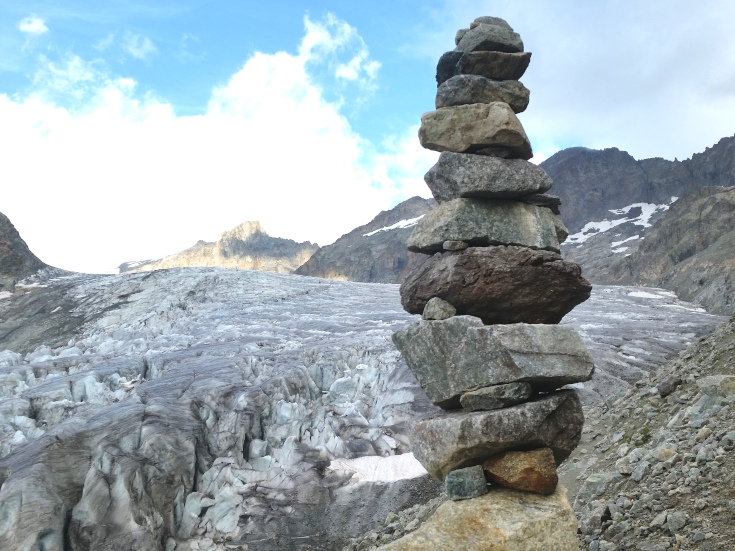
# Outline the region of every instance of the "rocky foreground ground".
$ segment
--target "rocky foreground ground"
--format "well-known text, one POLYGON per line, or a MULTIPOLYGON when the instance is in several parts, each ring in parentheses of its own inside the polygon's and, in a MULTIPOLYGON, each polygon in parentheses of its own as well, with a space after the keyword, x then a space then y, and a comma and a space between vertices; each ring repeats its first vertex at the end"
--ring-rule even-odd
MULTIPOLYGON (((428 514, 424 504, 441 494, 442 487, 425 476, 408 475, 401 465, 358 476, 356 466, 335 461, 406 457, 411 424, 434 410, 389 340, 392 332, 417 318, 402 311, 397 286, 340 282, 283 274, 202 268, 107 276, 80 275, 48 271, 15 287, 17 293, 0 300, 0 351, 0 394, 0 548, 20 549, 67 544, 72 549, 156 548, 178 551, 190 549, 338 549, 407 507, 428 514)), ((580 390, 587 405, 634 387, 634 381, 655 372, 669 354, 678 352, 724 321, 655 288, 601 287, 565 320, 579 331, 599 365, 595 377, 580 390)))

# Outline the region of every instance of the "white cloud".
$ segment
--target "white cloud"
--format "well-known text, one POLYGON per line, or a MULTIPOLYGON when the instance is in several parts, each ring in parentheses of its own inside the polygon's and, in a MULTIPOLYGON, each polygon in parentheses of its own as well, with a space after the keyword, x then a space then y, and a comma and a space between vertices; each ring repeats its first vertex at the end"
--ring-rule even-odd
POLYGON ((162 256, 192 245, 199 239, 210 239, 246 220, 259 220, 271 235, 327 244, 420 187, 418 183, 436 155, 419 148, 415 132, 381 147, 381 152, 355 132, 341 112, 342 100, 329 102, 311 72, 319 63, 330 65, 356 37, 354 29, 332 18, 320 23, 306 21, 306 33, 296 55, 255 53, 226 84, 214 89, 205 114, 180 118, 169 103, 138 93, 134 82, 106 74, 101 67, 73 56, 54 65, 46 60, 37 80, 43 91, 20 100, 0 94, 0 150, 3 154, 0 176, 3 185, 3 209, 36 254, 47 262, 63 268, 87 271, 111 270, 121 261, 162 256), (84 97, 78 109, 70 110, 49 99, 58 91, 84 97))
POLYGON ((156 53, 157 49, 151 40, 147 37, 129 32, 127 32, 123 39, 123 47, 129 54, 138 59, 144 59, 150 55, 156 53))
POLYGON ((35 15, 31 15, 21 20, 18 25, 18 28, 21 32, 32 35, 40 35, 45 33, 49 30, 43 19, 35 15))
POLYGON ((106 36, 106 37, 95 44, 94 48, 100 51, 105 51, 114 44, 115 36, 112 32, 106 36))

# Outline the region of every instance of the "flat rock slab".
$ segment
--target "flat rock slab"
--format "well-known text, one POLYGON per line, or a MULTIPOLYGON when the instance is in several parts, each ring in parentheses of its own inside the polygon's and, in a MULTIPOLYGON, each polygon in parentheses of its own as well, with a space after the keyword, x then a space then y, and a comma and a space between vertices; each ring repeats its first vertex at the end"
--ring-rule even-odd
POLYGON ((481 103, 490 103, 498 101, 507 103, 515 113, 524 112, 529 103, 530 92, 523 84, 515 80, 493 80, 477 75, 456 75, 444 82, 438 87, 435 103, 436 108, 481 103))
POLYGON ((448 501, 441 505, 430 519, 416 531, 378 549, 382 551, 444 551, 452 549, 468 551, 575 551, 579 548, 576 540, 577 520, 567 498, 567 492, 562 486, 558 486, 556 492, 549 497, 503 489, 492 491, 479 498, 466 501, 448 501))
POLYGON ((576 264, 564 261, 557 253, 514 246, 472 247, 456 252, 447 252, 430 257, 409 274, 400 288, 401 299, 404 309, 411 314, 422 314, 425 305, 432 297, 438 297, 452 304, 460 315, 478 316, 486 324, 540 323, 556 324, 577 305, 589 298, 592 287, 581 275, 581 268, 576 264))
POLYGON ((492 51, 481 51, 471 52, 451 51, 442 55, 437 65, 436 79, 438 85, 457 75, 477 75, 494 80, 506 80, 517 81, 522 77, 530 63, 531 57, 531 52, 511 53, 492 51))
POLYGON ((593 360, 576 331, 572 327, 557 325, 531 325, 523 323, 510 325, 484 325, 479 318, 470 316, 457 316, 441 321, 420 321, 409 325, 394 333, 392 338, 407 364, 432 402, 447 409, 460 407, 460 396, 483 387, 519 382, 527 382, 537 389, 547 391, 572 383, 588 381, 594 370, 593 360))
POLYGON ((470 467, 456 470, 449 473, 445 480, 445 486, 447 494, 447 498, 451 500, 458 500, 475 498, 483 495, 487 493, 488 489, 483 467, 477 465, 470 467))
POLYGON ((520 122, 509 105, 502 102, 465 105, 440 108, 434 111, 426 113, 422 116, 422 124, 419 130, 419 140, 424 148, 437 151, 451 151, 459 153, 468 152, 468 153, 487 148, 502 148, 511 151, 515 158, 530 159, 533 155, 529 140, 520 122))
POLYGON ((522 451, 548 447, 552 450, 557 465, 569 456, 580 440, 584 418, 580 401, 574 390, 564 390, 541 397, 537 400, 498 410, 479 412, 457 412, 445 413, 422 421, 416 425, 412 439, 412 450, 415 457, 433 477, 443 481, 450 471, 484 463, 488 459, 503 452, 518 450, 522 451))
POLYGON ((484 470, 488 473, 490 480, 503 487, 546 495, 552 494, 558 485, 558 477, 553 452, 548 447, 525 452, 521 451, 513 451, 500 454, 489 459, 483 465, 484 470))
POLYGON ((510 383, 481 388, 477 390, 468 392, 464 394, 460 397, 460 403, 463 410, 470 411, 481 411, 498 409, 511 406, 527 400, 532 395, 532 387, 529 383, 523 382, 510 383))
POLYGON ((495 51, 511 53, 523 52, 524 48, 523 42, 519 34, 511 30, 506 26, 484 23, 480 23, 464 33, 454 51, 468 52, 481 51, 495 51))
POLYGON ((409 251, 431 254, 442 251, 444 242, 449 241, 463 241, 472 246, 513 245, 558 252, 560 243, 566 239, 567 231, 562 222, 549 209, 511 200, 491 200, 460 198, 442 203, 419 221, 406 243, 409 251))
POLYGON ((543 194, 533 194, 531 195, 527 195, 519 198, 519 200, 528 204, 543 207, 550 209, 552 213, 558 216, 560 213, 561 200, 558 196, 543 194))
POLYGON ((450 152, 443 152, 434 166, 425 174, 424 179, 437 202, 442 203, 458 198, 513 199, 534 194, 543 194, 552 187, 553 182, 543 169, 525 160, 519 159, 508 159, 450 152))

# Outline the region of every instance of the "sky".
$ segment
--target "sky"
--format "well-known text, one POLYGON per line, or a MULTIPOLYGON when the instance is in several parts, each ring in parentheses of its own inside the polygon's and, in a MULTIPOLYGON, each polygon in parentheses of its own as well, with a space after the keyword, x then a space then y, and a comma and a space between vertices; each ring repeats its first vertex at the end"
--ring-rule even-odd
POLYGON ((421 115, 434 108, 436 62, 442 53, 453 49, 455 32, 483 14, 504 17, 522 37, 533 61, 521 81, 532 91, 530 107, 520 116, 539 162, 565 147, 620 148, 638 158, 659 157, 682 160, 735 133, 735 3, 730 0, 629 0, 586 2, 575 0, 375 0, 371 2, 318 1, 166 0, 0 0, 0 211, 9 217, 35 254, 51 265, 80 272, 111 273, 124 261, 158 258, 186 249, 200 239, 210 241, 244 221, 259 220, 269 235, 325 245, 413 195, 431 196, 422 179, 439 154, 421 148, 416 137, 421 115))

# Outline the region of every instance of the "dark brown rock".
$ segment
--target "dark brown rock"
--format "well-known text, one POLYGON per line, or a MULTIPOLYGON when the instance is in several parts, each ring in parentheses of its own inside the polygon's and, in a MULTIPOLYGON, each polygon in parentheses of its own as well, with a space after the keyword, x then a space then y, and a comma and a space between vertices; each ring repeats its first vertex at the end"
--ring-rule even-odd
POLYGON ((416 458, 432 476, 443 481, 447 474, 453 470, 481 464, 493 456, 507 451, 551 448, 557 465, 567 458, 580 440, 584 417, 578 396, 574 390, 563 390, 532 401, 506 408, 491 411, 447 413, 421 421, 416 426, 412 440, 412 450, 416 458))
POLYGON ((483 467, 491 481, 502 487, 536 493, 548 496, 554 492, 558 483, 554 454, 550 448, 541 448, 527 452, 519 451, 506 452, 493 457, 484 462, 483 467))
POLYGON ((453 51, 442 55, 437 65, 436 81, 438 86, 456 75, 477 75, 496 80, 519 80, 525 72, 530 62, 531 52, 510 53, 490 51, 467 52, 453 51))
POLYGON ((674 392, 677 387, 682 383, 682 379, 679 375, 673 374, 665 378, 658 383, 657 388, 659 395, 663 398, 669 395, 674 392))
POLYGON ((404 309, 413 314, 421 314, 429 298, 440 297, 455 306, 458 315, 470 315, 480 317, 485 324, 535 323, 557 323, 578 304, 588 299, 592 286, 582 277, 580 268, 577 264, 566 262, 556 253, 515 246, 496 246, 492 247, 472 247, 459 252, 447 252, 429 257, 409 274, 400 289, 404 309))

